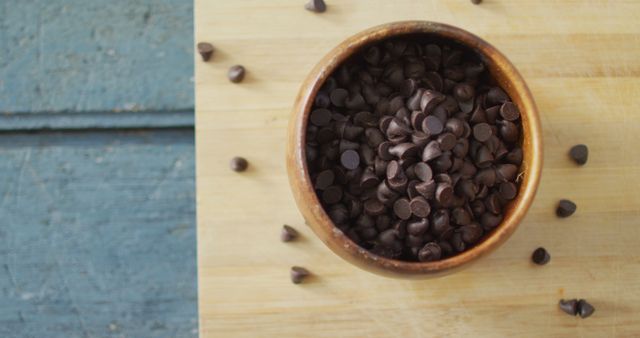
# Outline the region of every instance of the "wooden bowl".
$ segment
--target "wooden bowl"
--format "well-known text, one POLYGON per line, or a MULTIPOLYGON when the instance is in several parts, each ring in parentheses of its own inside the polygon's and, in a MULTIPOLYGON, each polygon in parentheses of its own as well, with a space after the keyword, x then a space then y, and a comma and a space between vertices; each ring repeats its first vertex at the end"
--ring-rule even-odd
POLYGON ((288 176, 295 200, 307 223, 319 238, 334 252, 351 263, 368 271, 391 277, 420 278, 436 276, 455 271, 499 247, 513 233, 531 205, 540 179, 543 155, 540 123, 535 103, 525 82, 514 66, 494 47, 480 38, 464 30, 445 24, 423 21, 406 21, 386 24, 366 30, 347 39, 326 55, 313 69, 302 85, 297 97, 288 128, 287 161, 288 176), (521 111, 523 160, 520 170, 523 174, 518 196, 506 208, 503 222, 480 242, 470 249, 459 254, 439 261, 429 262, 409 262, 391 259, 376 255, 362 248, 353 242, 340 230, 334 225, 322 206, 314 190, 308 171, 305 150, 305 137, 308 119, 316 94, 326 80, 341 63, 366 46, 386 39, 406 35, 418 35, 453 42, 475 51, 486 64, 492 76, 509 95, 521 111))

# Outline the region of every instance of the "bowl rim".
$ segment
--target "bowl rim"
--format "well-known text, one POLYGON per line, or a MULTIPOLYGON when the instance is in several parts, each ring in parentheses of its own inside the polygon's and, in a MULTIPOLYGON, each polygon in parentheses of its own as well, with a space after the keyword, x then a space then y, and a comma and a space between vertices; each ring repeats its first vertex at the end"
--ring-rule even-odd
POLYGON ((367 270, 383 275, 397 277, 415 277, 449 273, 485 255, 500 246, 515 230, 532 204, 541 177, 542 161, 542 139, 539 115, 533 98, 524 80, 513 64, 497 49, 481 38, 463 29, 443 23, 428 21, 398 21, 375 26, 351 36, 334 48, 317 63, 303 83, 297 96, 290 121, 287 155, 288 172, 295 199, 307 222, 315 233, 332 251, 348 261, 367 270), (363 47, 372 43, 404 35, 421 35, 431 35, 450 40, 476 52, 489 67, 493 78, 501 78, 507 82, 507 89, 501 82, 501 87, 508 92, 513 101, 519 101, 518 105, 522 113, 523 127, 522 145, 524 158, 519 171, 525 172, 516 200, 511 202, 503 220, 491 233, 470 249, 445 259, 431 262, 414 262, 391 259, 374 254, 351 241, 331 220, 322 206, 313 188, 306 160, 305 137, 308 120, 315 96, 329 75, 346 60, 363 47), (517 92, 517 98, 512 94, 517 92))

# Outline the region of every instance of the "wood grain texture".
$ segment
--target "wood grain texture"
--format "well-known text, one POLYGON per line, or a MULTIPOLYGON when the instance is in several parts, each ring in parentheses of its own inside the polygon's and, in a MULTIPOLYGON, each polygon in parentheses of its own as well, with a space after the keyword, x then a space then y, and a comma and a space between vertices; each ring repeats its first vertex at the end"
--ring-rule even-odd
POLYGON ((640 149, 633 144, 640 132, 640 116, 635 112, 640 104, 640 23, 636 20, 640 7, 637 1, 486 1, 475 7, 467 1, 329 1, 327 12, 320 15, 304 11, 301 1, 237 1, 231 2, 196 0, 196 40, 211 40, 219 49, 212 63, 196 62, 196 131, 200 326, 202 337, 430 337, 434 336, 603 337, 631 337, 640 335, 640 322, 636 319, 640 309, 640 249, 636 243, 640 235, 640 149), (424 281, 389 280, 357 269, 335 256, 305 227, 289 191, 284 162, 287 119, 302 80, 317 61, 343 39, 363 29, 386 22, 412 19, 433 20, 452 24, 478 34, 505 53, 525 77, 541 112, 546 149, 542 181, 534 204, 518 231, 498 250, 464 271, 439 279, 424 281), (557 301, 562 298, 588 298, 597 308, 595 315, 585 320, 568 316, 558 310, 557 301), (590 145, 590 162, 579 168, 567 158, 568 148, 577 142, 590 145), (288 281, 288 268, 294 264, 308 267, 316 276, 307 284, 293 285, 288 281), (570 198, 578 203, 578 212, 569 219, 556 219, 553 209, 559 198, 570 198), (284 222, 296 226, 304 236, 300 241, 288 244, 278 243, 279 228, 284 222), (246 82, 235 86, 226 80, 227 67, 239 63, 248 67, 246 82), (528 257, 537 246, 546 246, 553 258, 545 267, 532 266, 528 257), (228 170, 228 159, 235 155, 247 156, 252 168, 241 176, 228 170))

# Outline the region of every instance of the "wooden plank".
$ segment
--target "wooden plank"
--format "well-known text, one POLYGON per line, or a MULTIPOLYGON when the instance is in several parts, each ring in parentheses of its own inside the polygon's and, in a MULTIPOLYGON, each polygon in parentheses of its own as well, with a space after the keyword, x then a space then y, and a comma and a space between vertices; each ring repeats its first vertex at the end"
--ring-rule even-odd
POLYGON ((197 337, 197 311, 195 201, 195 169, 193 132, 177 130, 159 131, 101 132, 103 131, 24 134, 16 133, 0 135, 0 302, 0 337, 37 337, 60 338, 99 337, 197 337))
MULTIPOLYGON (((136 112, 140 111, 153 112, 168 110, 191 110, 193 106, 193 2, 189 0, 169 0, 111 1, 107 7, 103 3, 78 0, 58 1, 1 1, 0 6, 0 114, 10 113, 26 117, 12 120, 21 130, 38 125, 39 121, 29 119, 31 113, 48 114, 63 112, 100 112, 119 111, 136 112)), ((1 114, 0 124, 6 124, 1 114)), ((114 123, 104 118, 106 124, 114 123)))
POLYGON ((399 336, 422 337, 441 336, 604 337, 640 335, 636 314, 640 311, 640 251, 638 247, 640 212, 640 149, 633 144, 640 132, 640 116, 635 111, 640 104, 640 44, 639 1, 488 1, 477 7, 466 1, 331 1, 327 12, 319 15, 305 11, 298 0, 215 2, 196 0, 196 40, 211 40, 219 49, 212 63, 196 62, 196 130, 200 325, 202 337, 380 337, 399 336), (450 23, 472 31, 498 46, 521 71, 528 82, 542 114, 545 148, 543 177, 537 198, 520 229, 502 248, 463 272, 439 279, 424 281, 407 281, 382 278, 357 269, 336 257, 305 227, 290 194, 284 164, 284 146, 288 115, 301 82, 313 65, 338 42, 364 28, 386 22, 407 19, 424 19, 450 23), (557 309, 557 301, 562 298, 588 298, 598 309, 593 317, 583 320, 565 315, 557 309), (309 267, 317 276, 307 284, 293 286, 288 280, 288 268, 293 264, 309 267), (568 148, 577 142, 590 145, 590 163, 579 168, 567 158, 568 148), (556 219, 553 207, 561 197, 576 200, 579 211, 569 219, 556 219), (282 223, 295 225, 303 234, 301 242, 279 244, 278 232, 282 223), (247 82, 231 85, 225 77, 228 67, 239 62, 249 69, 247 82), (533 266, 528 257, 537 246, 545 246, 553 255, 549 266, 533 266), (229 157, 245 155, 253 166, 241 176, 228 170, 229 157))

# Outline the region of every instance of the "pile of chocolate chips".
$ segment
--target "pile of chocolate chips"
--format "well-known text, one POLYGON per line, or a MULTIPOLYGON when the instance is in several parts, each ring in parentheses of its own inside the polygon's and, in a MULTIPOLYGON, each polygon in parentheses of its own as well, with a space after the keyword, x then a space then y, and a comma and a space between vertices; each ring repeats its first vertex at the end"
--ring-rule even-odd
POLYGON ((367 47, 342 65, 326 81, 317 95, 309 116, 306 137, 306 154, 310 175, 320 201, 335 225, 360 246, 378 255, 406 261, 436 261, 467 250, 476 244, 502 221, 504 208, 518 193, 517 177, 522 160, 520 111, 490 76, 485 65, 475 53, 453 45, 407 38, 391 40, 367 47))

